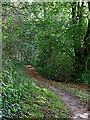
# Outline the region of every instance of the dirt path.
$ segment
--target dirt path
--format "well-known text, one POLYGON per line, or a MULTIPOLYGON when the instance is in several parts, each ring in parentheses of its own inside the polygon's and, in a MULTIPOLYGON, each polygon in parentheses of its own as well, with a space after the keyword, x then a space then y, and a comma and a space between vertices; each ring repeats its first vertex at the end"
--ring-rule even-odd
POLYGON ((68 111, 68 113, 66 113, 70 116, 69 117, 73 119, 74 118, 79 119, 77 120, 84 119, 89 119, 89 111, 87 109, 88 106, 86 105, 84 105, 84 101, 82 101, 78 98, 73 95, 69 92, 61 88, 57 88, 55 85, 55 82, 51 80, 48 80, 39 75, 37 71, 35 70, 30 66, 25 65, 25 67, 28 69, 23 72, 27 73, 30 77, 31 78, 36 79, 37 82, 36 83, 41 87, 43 86, 39 84, 41 83, 39 82, 43 81, 45 84, 44 88, 46 85, 48 89, 49 88, 58 95, 59 98, 63 100, 62 101, 68 111))

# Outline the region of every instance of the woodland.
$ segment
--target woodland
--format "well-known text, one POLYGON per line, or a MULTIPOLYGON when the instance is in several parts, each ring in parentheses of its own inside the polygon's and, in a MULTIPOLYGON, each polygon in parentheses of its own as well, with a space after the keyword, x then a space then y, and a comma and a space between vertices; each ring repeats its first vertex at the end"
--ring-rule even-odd
POLYGON ((87 105, 87 95, 86 91, 90 90, 89 87, 90 87, 89 83, 90 75, 90 19, 89 15, 90 9, 90 2, 81 2, 83 3, 77 2, 1 2, 2 8, 2 73, 1 77, 2 89, 2 118, 10 120, 11 119, 26 119, 37 118, 35 119, 44 118, 42 119, 51 118, 65 118, 70 119, 68 118, 74 115, 69 114, 68 109, 62 102, 60 97, 62 97, 57 94, 60 92, 59 88, 68 91, 67 95, 73 92, 79 99, 83 99, 83 104, 87 105), (74 88, 68 87, 68 84, 75 87, 74 88), (81 88, 85 88, 83 87, 87 88, 85 89, 84 93, 81 88), (55 87, 57 91, 55 95, 55 87))

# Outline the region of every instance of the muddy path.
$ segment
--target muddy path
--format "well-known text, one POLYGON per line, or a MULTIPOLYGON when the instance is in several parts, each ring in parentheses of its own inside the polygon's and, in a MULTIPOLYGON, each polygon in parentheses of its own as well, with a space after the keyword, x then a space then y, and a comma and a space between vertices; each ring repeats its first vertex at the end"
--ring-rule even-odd
POLYGON ((71 119, 75 119, 75 118, 79 120, 81 119, 85 119, 89 120, 90 119, 89 116, 88 105, 84 103, 86 102, 84 100, 80 100, 80 99, 74 96, 74 95, 67 91, 61 88, 59 88, 56 86, 56 82, 52 81, 53 80, 48 80, 39 75, 37 71, 33 68, 31 66, 25 65, 24 65, 27 69, 23 71, 27 74, 27 75, 36 80, 36 84, 41 87, 45 87, 51 90, 57 94, 58 96, 62 101, 68 111, 67 113, 71 119), (42 82, 45 84, 41 84, 41 80, 42 82))

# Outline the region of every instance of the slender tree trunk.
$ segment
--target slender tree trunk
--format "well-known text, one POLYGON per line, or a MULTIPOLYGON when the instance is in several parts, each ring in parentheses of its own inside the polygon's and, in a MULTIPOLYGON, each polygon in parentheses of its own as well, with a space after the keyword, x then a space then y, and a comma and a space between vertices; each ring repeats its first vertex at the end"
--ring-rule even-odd
MULTIPOLYGON (((73 21, 73 24, 75 28, 75 24, 76 24, 76 2, 73 2, 73 5, 72 5, 72 21, 73 21)), ((73 42, 74 42, 74 52, 75 52, 75 58, 74 59, 75 59, 75 64, 74 64, 74 67, 75 67, 75 73, 74 73, 74 76, 72 76, 76 78, 76 72, 77 72, 76 65, 77 64, 77 59, 78 59, 76 56, 77 56, 77 51, 76 52, 75 35, 73 36, 73 42), (76 58, 77 58, 77 59, 76 58)))
MULTIPOLYGON (((75 71, 74 75, 75 73, 74 77, 76 78, 80 78, 81 75, 80 75, 83 70, 82 65, 83 67, 82 63, 83 65, 82 58, 82 52, 81 43, 81 39, 80 39, 78 34, 76 30, 75 32, 77 33, 73 36, 74 47, 75 57, 74 56, 75 61, 74 68, 75 66, 75 71)), ((76 2, 73 2, 72 11, 72 17, 74 28, 75 28, 78 21, 80 22, 78 23, 80 23, 82 19, 82 15, 83 15, 81 11, 82 11, 80 5, 79 7, 79 3, 78 6, 76 2)))
MULTIPOLYGON (((84 54, 81 47, 81 41, 78 35, 78 32, 77 34, 73 36, 74 47, 75 55, 75 78, 80 78, 82 72, 85 70, 87 71, 87 64, 88 60, 89 46, 88 48, 89 43, 89 39, 90 33, 89 35, 90 31, 90 20, 88 17, 88 26, 86 34, 84 38, 84 54)), ((83 19, 83 7, 84 3, 82 1, 82 5, 80 7, 79 3, 77 7, 76 2, 73 2, 72 11, 72 17, 74 28, 76 25, 78 21, 80 26, 83 24, 81 23, 83 19)), ((90 2, 88 2, 88 7, 90 12, 90 2)))
MULTIPOLYGON (((85 65, 85 70, 87 71, 88 66, 87 65, 89 53, 90 47, 89 49, 90 41, 89 43, 90 37, 90 19, 88 15, 88 26, 86 34, 84 38, 84 51, 85 65)), ((90 13, 90 2, 88 2, 88 7, 90 13)))
MULTIPOLYGON (((81 67, 80 71, 81 70, 82 73, 84 69, 83 67, 84 67, 83 55, 83 51, 81 45, 81 40, 79 36, 80 35, 76 36, 79 38, 78 42, 79 40, 78 44, 79 42, 78 51, 78 61, 81 67)), ((77 8, 78 10, 77 15, 80 28, 81 28, 81 32, 82 31, 82 27, 80 26, 82 26, 83 14, 84 3, 83 1, 81 7, 79 3, 78 4, 77 8)))

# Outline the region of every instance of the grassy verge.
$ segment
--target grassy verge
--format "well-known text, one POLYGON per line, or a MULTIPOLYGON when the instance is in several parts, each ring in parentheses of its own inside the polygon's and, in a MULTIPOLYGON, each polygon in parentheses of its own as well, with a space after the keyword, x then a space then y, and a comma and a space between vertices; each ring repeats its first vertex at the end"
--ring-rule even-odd
POLYGON ((2 82, 2 115, 3 119, 18 119, 23 118, 21 119, 28 118, 68 118, 67 114, 67 111, 64 106, 61 102, 61 101, 56 94, 49 90, 44 88, 42 88, 35 84, 35 80, 33 80, 24 75, 23 76, 22 70, 24 69, 21 64, 15 64, 8 61, 9 62, 4 63, 4 67, 2 71, 2 78, 1 76, 2 82))
POLYGON ((61 88, 69 92, 70 92, 77 97, 78 97, 83 100, 88 101, 88 95, 89 97, 88 93, 84 92, 85 91, 80 90, 77 88, 71 88, 64 85, 60 85, 62 84, 60 83, 55 84, 57 85, 57 87, 61 88))
MULTIPOLYGON (((89 96, 88 92, 87 91, 83 89, 82 91, 82 89, 78 89, 78 88, 74 86, 70 87, 72 85, 65 85, 67 84, 63 85, 62 84, 62 83, 54 81, 47 81, 50 82, 51 85, 56 87, 57 88, 64 89, 66 91, 71 93, 72 95, 77 97, 80 98, 80 99, 85 101, 88 102, 89 96)), ((37 82, 38 85, 42 87, 49 88, 50 85, 49 84, 45 84, 45 82, 43 81, 38 81, 37 82), (39 82, 42 84, 39 85, 39 82)))

